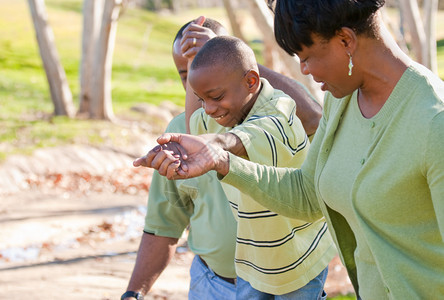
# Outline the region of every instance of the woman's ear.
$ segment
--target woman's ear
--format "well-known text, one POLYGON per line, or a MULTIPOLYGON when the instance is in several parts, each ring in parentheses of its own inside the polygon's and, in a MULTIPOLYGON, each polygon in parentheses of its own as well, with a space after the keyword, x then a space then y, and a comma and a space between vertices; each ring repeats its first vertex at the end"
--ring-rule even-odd
POLYGON ((356 33, 350 28, 346 27, 342 27, 338 32, 337 35, 340 40, 342 45, 347 51, 347 53, 349 53, 353 54, 356 47, 357 37, 356 33))
POLYGON ((252 92, 256 92, 256 91, 260 86, 260 77, 257 71, 252 69, 246 73, 245 78, 248 90, 252 93, 252 92))

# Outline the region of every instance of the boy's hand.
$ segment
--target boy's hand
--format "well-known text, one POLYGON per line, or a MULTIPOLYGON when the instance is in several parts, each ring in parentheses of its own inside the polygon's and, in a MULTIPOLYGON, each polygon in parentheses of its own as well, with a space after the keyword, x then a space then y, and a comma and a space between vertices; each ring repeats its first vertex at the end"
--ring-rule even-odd
POLYGON ((133 161, 133 166, 137 167, 142 166, 157 169, 161 175, 166 176, 168 168, 178 169, 181 163, 180 151, 171 144, 157 145, 152 149, 145 155, 133 161))

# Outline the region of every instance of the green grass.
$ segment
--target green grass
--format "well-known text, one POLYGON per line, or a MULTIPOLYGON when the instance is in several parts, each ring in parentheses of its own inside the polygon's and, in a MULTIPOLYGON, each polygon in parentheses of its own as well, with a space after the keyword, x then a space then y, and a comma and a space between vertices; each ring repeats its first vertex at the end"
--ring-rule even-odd
MULTIPOLYGON (((123 141, 119 126, 105 122, 52 117, 53 107, 49 94, 47 81, 38 50, 33 27, 27 2, 23 0, 2 0, 2 8, 0 15, 0 160, 13 153, 31 153, 35 148, 74 143, 102 144, 107 140, 123 141), (103 135, 106 128, 107 134, 103 135)), ((174 18, 165 18, 144 10, 127 9, 121 17, 118 24, 115 49, 113 57, 112 90, 113 108, 116 115, 140 120, 142 116, 136 115, 129 110, 133 105, 142 102, 157 104, 167 100, 183 106, 184 92, 171 58, 171 40, 181 25, 181 21, 174 22, 174 18)), ((47 0, 46 4, 49 22, 54 32, 57 49, 71 89, 75 106, 78 107, 79 83, 79 69, 82 23, 82 0, 73 0, 65 1, 47 0)))

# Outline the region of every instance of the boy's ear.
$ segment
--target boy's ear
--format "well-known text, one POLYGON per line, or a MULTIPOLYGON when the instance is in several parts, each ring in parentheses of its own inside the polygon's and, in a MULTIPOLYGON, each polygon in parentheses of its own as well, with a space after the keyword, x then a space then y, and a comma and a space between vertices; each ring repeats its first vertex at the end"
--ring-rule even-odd
POLYGON ((246 83, 248 88, 250 92, 255 92, 255 90, 259 87, 260 83, 260 77, 256 70, 249 70, 245 76, 246 83))

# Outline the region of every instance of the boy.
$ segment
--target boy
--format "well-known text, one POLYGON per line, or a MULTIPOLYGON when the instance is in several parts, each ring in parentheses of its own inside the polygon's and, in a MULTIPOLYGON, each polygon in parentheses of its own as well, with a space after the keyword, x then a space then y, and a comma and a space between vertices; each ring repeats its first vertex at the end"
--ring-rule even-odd
MULTIPOLYGON (((190 121, 191 134, 205 134, 210 143, 216 143, 222 145, 224 149, 255 162, 275 166, 300 167, 306 156, 309 142, 301 123, 295 114, 296 107, 294 101, 281 91, 273 89, 266 79, 260 78, 257 64, 253 52, 245 43, 234 37, 225 36, 213 38, 205 44, 195 57, 188 72, 188 81, 194 92, 202 103, 202 108, 193 114, 190 121)), ((235 259, 237 278, 237 299, 275 298, 280 299, 320 299, 324 298, 323 287, 327 273, 327 265, 336 252, 323 219, 310 223, 280 216, 264 208, 246 195, 227 185, 223 185, 227 197, 238 221, 235 259)))

